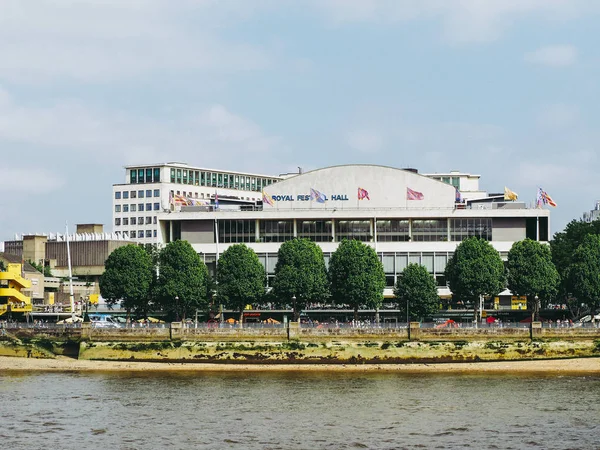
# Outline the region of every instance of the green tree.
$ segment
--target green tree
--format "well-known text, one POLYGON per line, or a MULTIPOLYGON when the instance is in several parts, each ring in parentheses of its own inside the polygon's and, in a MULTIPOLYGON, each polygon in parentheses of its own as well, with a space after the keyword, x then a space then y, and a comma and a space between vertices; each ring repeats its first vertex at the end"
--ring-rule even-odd
POLYGON ((354 311, 354 319, 358 319, 358 309, 362 306, 376 309, 380 308, 383 301, 383 292, 386 281, 383 266, 374 249, 366 244, 356 240, 343 240, 337 249, 332 255, 329 266, 329 278, 331 285, 331 294, 335 303, 349 305, 354 311))
POLYGON ((4 261, 0 260, 0 271, 4 272, 5 270, 6 272, 6 267, 4 261))
POLYGON ((295 322, 299 319, 300 311, 306 307, 308 303, 324 301, 329 295, 328 289, 327 272, 322 251, 318 245, 307 239, 296 239, 284 242, 280 247, 278 253, 278 258, 274 273, 275 274, 272 284, 272 295, 279 303, 292 304, 295 322))
POLYGON ((475 237, 471 237, 461 242, 448 262, 445 273, 448 284, 454 297, 471 302, 474 306, 474 317, 477 318, 479 300, 481 296, 494 296, 500 293, 505 287, 506 278, 504 264, 499 254, 488 241, 475 237))
MULTIPOLYGON (((417 264, 409 264, 398 278, 394 290, 394 295, 398 302, 399 309, 407 315, 421 319, 432 316, 439 308, 439 299, 436 285, 434 277, 430 274, 424 266, 417 264)), ((408 317, 409 322, 411 317, 408 317)))
POLYGON ((544 306, 558 293, 559 277, 557 270, 552 261, 550 246, 528 239, 514 243, 508 254, 508 287, 514 295, 527 297, 528 308, 530 308, 532 321, 539 319, 539 312, 540 302, 544 306))
POLYGON ((587 235, 584 239, 582 244, 575 250, 571 259, 571 263, 568 269, 567 279, 572 293, 577 299, 577 303, 585 303, 593 314, 600 305, 600 236, 596 235, 587 235))
POLYGON ((105 263, 105 270, 99 279, 100 294, 105 298, 108 305, 112 307, 120 301, 128 316, 132 310, 146 310, 149 300, 149 294, 153 278, 153 267, 151 259, 142 248, 134 244, 130 244, 116 249, 110 254, 105 263))
POLYGON ((160 252, 159 259, 159 270, 158 283, 156 292, 164 310, 174 316, 176 320, 184 320, 189 315, 193 314, 198 309, 205 310, 208 305, 207 291, 208 273, 207 267, 192 247, 187 241, 179 240, 168 243, 160 252))
POLYGON ((50 267, 45 265, 35 263, 34 261, 28 259, 28 263, 39 272, 43 274, 46 277, 51 277, 54 275, 52 275, 50 267))
POLYGON ((265 270, 255 252, 244 244, 236 244, 231 246, 220 255, 217 267, 217 293, 219 300, 229 308, 240 312, 240 325, 243 321, 243 309, 248 304, 256 304, 261 302, 265 294, 266 278, 265 270))

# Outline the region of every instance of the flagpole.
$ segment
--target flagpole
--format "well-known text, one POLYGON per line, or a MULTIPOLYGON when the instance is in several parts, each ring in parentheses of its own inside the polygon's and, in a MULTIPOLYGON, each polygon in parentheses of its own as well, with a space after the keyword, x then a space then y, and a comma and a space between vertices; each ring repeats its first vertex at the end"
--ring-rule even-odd
POLYGON ((65 221, 66 240, 67 254, 68 265, 69 277, 69 294, 71 310, 71 315, 73 319, 75 316, 75 305, 74 301, 73 282, 72 269, 70 249, 69 240, 68 227, 68 223, 65 221))

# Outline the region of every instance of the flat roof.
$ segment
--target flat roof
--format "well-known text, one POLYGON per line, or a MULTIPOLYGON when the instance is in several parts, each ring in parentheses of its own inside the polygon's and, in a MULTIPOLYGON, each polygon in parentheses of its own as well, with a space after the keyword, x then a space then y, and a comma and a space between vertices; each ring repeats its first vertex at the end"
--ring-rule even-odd
POLYGON ((142 164, 122 166, 126 169, 132 169, 156 167, 185 168, 186 169, 220 173, 229 173, 242 175, 247 176, 253 176, 257 177, 268 178, 281 179, 282 177, 278 175, 268 175, 249 172, 244 172, 240 171, 219 169, 215 169, 204 167, 192 166, 187 163, 181 162, 168 162, 166 163, 142 164))

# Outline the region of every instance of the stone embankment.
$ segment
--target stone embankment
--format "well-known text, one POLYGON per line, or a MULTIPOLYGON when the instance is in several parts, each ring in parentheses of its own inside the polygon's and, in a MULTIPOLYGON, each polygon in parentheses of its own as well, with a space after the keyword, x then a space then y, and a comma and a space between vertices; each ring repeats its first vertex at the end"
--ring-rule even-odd
POLYGON ((526 328, 458 328, 448 329, 420 328, 413 323, 409 334, 407 329, 369 328, 299 328, 293 322, 289 328, 186 328, 177 323, 163 328, 138 328, 106 329, 92 328, 85 324, 82 328, 66 329, 29 329, 15 330, 0 336, 0 356, 15 356, 41 358, 52 358, 60 354, 88 360, 166 361, 269 364, 338 364, 375 363, 379 364, 488 361, 503 361, 600 356, 600 328, 570 328, 552 329, 535 327, 531 332, 526 328))

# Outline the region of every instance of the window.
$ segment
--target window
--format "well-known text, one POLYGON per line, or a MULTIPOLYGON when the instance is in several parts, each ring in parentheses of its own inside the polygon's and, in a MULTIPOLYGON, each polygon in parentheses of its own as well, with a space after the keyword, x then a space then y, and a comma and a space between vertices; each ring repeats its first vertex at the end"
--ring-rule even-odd
POLYGON ((366 242, 370 241, 371 239, 370 220, 340 220, 335 222, 336 232, 336 241, 339 242, 344 239, 354 239, 366 242))
POLYGON ((453 187, 460 190, 460 177, 452 177, 451 179, 451 183, 453 187))
POLYGON ((171 168, 170 173, 171 182, 174 183, 175 181, 175 169, 171 168))
POLYGON ((124 219, 123 217, 123 225, 129 225, 129 218, 125 217, 124 219))
POLYGON ((488 241, 492 240, 492 218, 464 218, 460 219, 450 219, 450 239, 453 241, 461 241, 469 237, 477 237, 488 241))
POLYGON ((181 169, 177 169, 176 171, 177 175, 176 179, 177 183, 182 183, 182 171, 181 169))
POLYGON ((138 183, 144 183, 144 169, 138 169, 138 183))
POLYGON ((138 230, 137 236, 138 238, 142 238, 144 237, 144 233, 143 230, 138 230))
POLYGON ((293 220, 260 220, 260 230, 259 234, 261 242, 282 242, 293 239, 294 236, 293 231, 293 220))
POLYGON ((332 220, 297 220, 297 236, 300 238, 306 238, 314 242, 332 242, 332 220))
POLYGON ((136 206, 135 204, 131 204, 130 207, 130 211, 132 212, 136 212, 137 208, 136 210, 136 206))
POLYGON ((146 171, 146 181, 147 183, 151 183, 152 181, 152 168, 147 168, 146 171))
POLYGON ((256 220, 219 220, 218 226, 219 236, 219 242, 226 243, 255 242, 256 240, 256 220))
POLYGON ((157 230, 153 230, 153 237, 155 237, 156 239, 157 235, 157 230))
POLYGON ((152 223, 152 218, 151 216, 147 216, 145 219, 145 224, 147 224, 147 225, 152 223))
POLYGON ((129 197, 129 192, 127 191, 123 191, 123 199, 128 199, 129 197))
POLYGON ((146 230, 146 238, 148 238, 152 237, 152 230, 146 230))
POLYGON ((160 208, 160 204, 158 203, 154 203, 153 205, 153 209, 154 211, 158 211, 160 208))
POLYGON ((235 177, 235 189, 238 189, 239 187, 239 178, 240 178, 237 174, 235 177))
POLYGON ((142 217, 138 217, 138 225, 142 225, 144 222, 144 218, 142 217))
POLYGON ((144 198, 144 190, 139 190, 137 194, 138 196, 138 198, 144 198))
POLYGON ((154 192, 154 197, 160 197, 160 191, 159 189, 155 189, 154 192))
POLYGON ((153 169, 154 173, 153 181, 156 183, 160 182, 160 168, 155 168, 153 169))
POLYGON ((137 198, 137 192, 135 191, 131 191, 130 194, 130 198, 133 198, 131 199, 137 198))
POLYGON ((223 185, 223 174, 218 174, 218 187, 222 187, 223 185))
POLYGON ((117 199, 121 199, 121 193, 120 191, 116 191, 115 193, 115 197, 113 198, 117 199))
POLYGON ((132 184, 136 184, 137 182, 137 170, 135 169, 130 169, 130 183, 132 184))
POLYGON ((121 205, 115 205, 115 212, 121 212, 121 205))
POLYGON ((129 219, 131 220, 130 221, 131 225, 136 225, 136 219, 137 218, 133 217, 129 219))
POLYGON ((421 242, 438 241, 448 241, 447 226, 447 220, 443 219, 425 219, 423 220, 412 220, 412 240, 421 242))
POLYGON ((144 205, 145 204, 142 203, 138 204, 138 211, 144 211, 144 205))
POLYGON ((129 212, 129 206, 130 205, 127 204, 123 205, 123 212, 129 212))
POLYGON ((195 171, 194 181, 194 185, 197 186, 199 186, 200 182, 200 173, 199 171, 195 171))
POLYGON ((152 209, 152 204, 150 203, 146 203, 146 211, 151 211, 152 209))
POLYGON ((201 186, 205 186, 206 184, 206 172, 201 172, 201 176, 200 181, 201 186))
POLYGON ((151 198, 152 196, 152 190, 146 190, 146 198, 151 198))
POLYGON ((157 224, 157 218, 155 215, 153 218, 153 224, 157 224))
POLYGON ((386 219, 384 220, 377 220, 376 225, 377 242, 394 242, 409 241, 409 220, 386 219))
POLYGON ((212 173, 211 176, 211 186, 213 187, 217 187, 217 175, 216 173, 212 173))
POLYGON ((119 218, 115 218, 115 226, 120 226, 121 224, 121 219, 119 218))
POLYGON ((183 170, 183 184, 188 184, 188 172, 187 170, 183 170))

